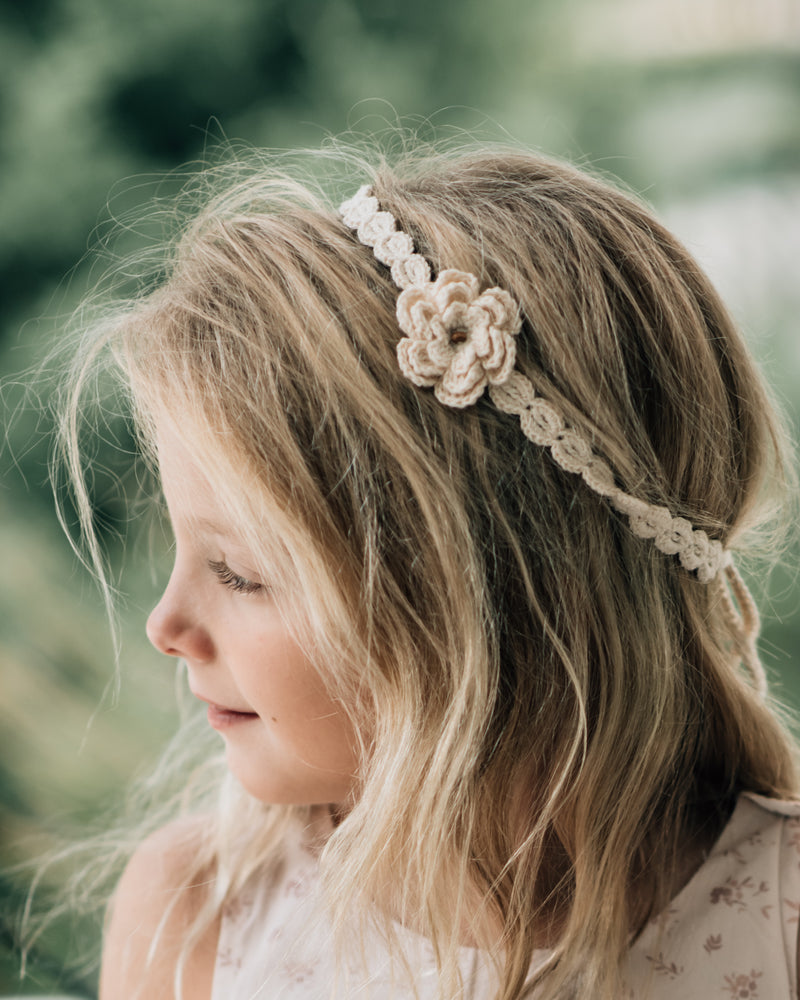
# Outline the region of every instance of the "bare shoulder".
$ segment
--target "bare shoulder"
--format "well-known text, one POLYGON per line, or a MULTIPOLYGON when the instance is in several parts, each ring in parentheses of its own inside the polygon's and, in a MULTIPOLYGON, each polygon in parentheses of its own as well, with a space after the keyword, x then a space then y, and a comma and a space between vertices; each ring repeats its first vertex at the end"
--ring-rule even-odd
MULTIPOLYGON (((104 944, 99 1000, 130 1000, 140 997, 150 1000, 177 1000, 174 983, 176 970, 188 930, 206 900, 212 872, 194 876, 201 820, 176 821, 162 828, 142 842, 132 856, 120 880, 112 900, 104 944)), ((182 977, 184 999, 210 1000, 220 922, 214 921, 186 956, 182 977)))

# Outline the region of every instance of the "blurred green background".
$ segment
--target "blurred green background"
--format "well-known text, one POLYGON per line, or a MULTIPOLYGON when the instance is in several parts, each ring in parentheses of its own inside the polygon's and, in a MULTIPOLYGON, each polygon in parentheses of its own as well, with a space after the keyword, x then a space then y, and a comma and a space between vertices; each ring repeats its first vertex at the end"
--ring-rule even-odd
MULTIPOLYGON (((46 472, 49 424, 46 395, 25 398, 22 374, 39 360, 97 274, 90 249, 124 211, 152 196, 164 171, 199 160, 225 136, 268 147, 318 146, 329 133, 381 131, 399 120, 426 138, 463 127, 488 140, 510 138, 600 169, 643 194, 704 263, 738 318, 795 426, 800 418, 798 315, 800 304, 800 0, 343 0, 0 0, 0 368, 5 439, 0 464, 0 869, 49 847, 57 833, 80 831, 120 804, 127 781, 154 761, 176 719, 174 671, 149 650, 141 633, 160 581, 147 574, 147 549, 140 536, 128 535, 122 621, 122 684, 118 700, 102 696, 112 672, 113 655, 101 601, 58 529, 46 472)), ((27 875, 1 880, 0 995, 61 989, 92 997, 95 976, 75 966, 81 936, 95 931, 62 921, 31 956, 30 979, 20 986, 14 938, 27 875)), ((791 705, 800 706, 798 591, 791 559, 764 594, 764 656, 775 688, 791 705)), ((110 480, 95 489, 107 524, 115 528, 122 508, 110 480)), ((121 562, 120 545, 110 540, 112 560, 121 562)))

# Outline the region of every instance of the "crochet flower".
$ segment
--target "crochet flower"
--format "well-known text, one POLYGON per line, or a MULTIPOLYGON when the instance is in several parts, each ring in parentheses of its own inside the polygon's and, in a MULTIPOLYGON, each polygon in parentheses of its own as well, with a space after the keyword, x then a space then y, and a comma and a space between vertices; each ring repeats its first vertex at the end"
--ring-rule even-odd
POLYGON ((461 408, 471 405, 481 396, 487 384, 500 384, 507 380, 515 364, 515 336, 521 328, 521 319, 517 305, 508 293, 498 288, 489 288, 479 295, 479 282, 474 275, 451 269, 440 272, 435 282, 407 287, 398 298, 397 315, 400 328, 407 336, 398 342, 397 355, 401 371, 417 386, 433 386, 436 397, 446 405, 461 408))

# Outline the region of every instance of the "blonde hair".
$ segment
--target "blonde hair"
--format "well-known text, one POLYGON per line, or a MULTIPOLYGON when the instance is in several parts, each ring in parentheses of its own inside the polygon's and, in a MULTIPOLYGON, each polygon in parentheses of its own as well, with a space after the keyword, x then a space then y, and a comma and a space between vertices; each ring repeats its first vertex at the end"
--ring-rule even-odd
MULTIPOLYGON (((485 148, 449 154, 417 153, 373 166, 345 153, 348 183, 331 198, 263 163, 208 202, 175 244, 164 283, 126 307, 104 331, 128 383, 144 447, 152 446, 155 424, 168 419, 208 473, 276 591, 298 639, 356 725, 362 744, 358 791, 320 862, 338 927, 360 911, 392 940, 394 915, 431 937, 440 967, 442 997, 458 995, 458 948, 466 935, 493 956, 499 974, 497 1000, 520 997, 535 983, 543 1000, 579 996, 615 998, 630 938, 674 893, 685 846, 720 830, 740 790, 787 798, 800 792, 792 740, 740 669, 738 645, 718 594, 630 531, 618 513, 521 435, 517 421, 483 398, 467 410, 453 411, 402 377, 397 362, 396 286, 331 207, 365 180, 435 270, 458 268, 513 294, 525 319, 517 341, 517 365, 608 462, 625 491, 670 509, 734 550, 775 515, 787 477, 782 429, 741 337, 697 263, 636 199, 573 168, 527 152, 485 148), (545 941, 554 947, 547 963, 529 980, 532 952, 545 941)), ((216 887, 195 929, 197 934, 246 881, 273 863, 290 807, 261 808, 233 787, 198 857, 197 872, 216 866, 216 887)), ((80 478, 75 420, 65 422, 73 471, 80 478)))

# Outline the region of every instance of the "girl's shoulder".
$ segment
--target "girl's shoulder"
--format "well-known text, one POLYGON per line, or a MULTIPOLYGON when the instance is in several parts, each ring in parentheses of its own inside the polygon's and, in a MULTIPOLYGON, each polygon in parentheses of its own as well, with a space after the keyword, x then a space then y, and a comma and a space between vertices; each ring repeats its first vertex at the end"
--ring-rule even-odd
POLYGON ((662 914, 649 923, 631 949, 629 983, 640 991, 648 983, 653 1000, 671 1000, 688 996, 726 996, 756 1000, 769 997, 796 998, 798 985, 798 922, 800 915, 800 803, 743 793, 729 821, 707 858, 662 914))
POLYGON ((198 1000, 210 999, 219 927, 219 921, 212 921, 190 949, 186 950, 187 937, 207 899, 212 871, 198 872, 197 858, 202 839, 203 817, 193 817, 169 823, 145 839, 133 853, 118 884, 110 905, 104 941, 99 1000, 134 1000, 139 997, 149 1000, 176 1000, 176 973, 182 963, 183 996, 198 1000))

